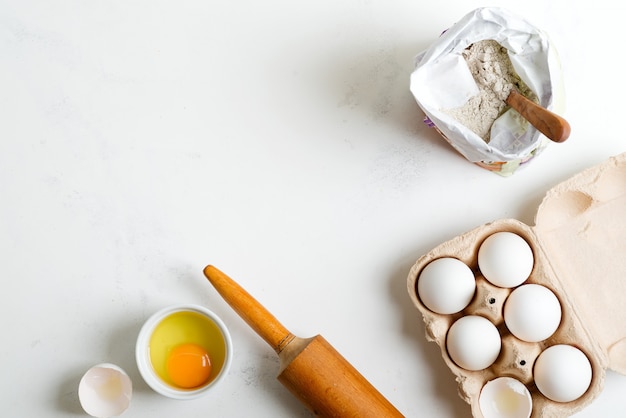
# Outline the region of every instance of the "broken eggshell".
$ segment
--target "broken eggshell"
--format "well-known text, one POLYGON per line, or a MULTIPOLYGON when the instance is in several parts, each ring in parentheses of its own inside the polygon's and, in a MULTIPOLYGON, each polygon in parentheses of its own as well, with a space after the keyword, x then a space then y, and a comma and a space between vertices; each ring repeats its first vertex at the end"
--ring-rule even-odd
POLYGON ((522 383, 516 379, 509 377, 500 377, 486 383, 482 389, 480 394, 479 405, 484 418, 529 418, 532 411, 532 397, 527 387, 522 383))
POLYGON ((79 384, 78 393, 80 403, 85 412, 90 415, 99 418, 104 418, 118 416, 121 414, 129 407, 132 396, 132 384, 131 380, 124 370, 114 364, 106 363, 101 363, 89 369, 83 376, 79 384))

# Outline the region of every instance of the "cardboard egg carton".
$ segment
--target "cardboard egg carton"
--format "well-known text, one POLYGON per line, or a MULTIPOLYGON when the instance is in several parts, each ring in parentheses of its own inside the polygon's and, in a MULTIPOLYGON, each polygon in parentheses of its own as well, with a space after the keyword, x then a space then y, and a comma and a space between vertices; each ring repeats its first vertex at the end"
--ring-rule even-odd
POLYGON ((440 245, 418 259, 410 271, 407 282, 410 298, 423 316, 427 339, 438 344, 444 361, 456 377, 460 397, 470 404, 473 416, 482 417, 478 402, 481 389, 489 381, 501 376, 515 377, 527 386, 533 399, 532 417, 563 417, 572 415, 589 404, 602 390, 607 368, 626 375, 626 312, 622 300, 626 292, 626 152, 598 166, 585 170, 550 190, 538 208, 533 227, 514 219, 502 219, 483 225, 440 245), (513 232, 524 238, 532 248, 534 256, 534 267, 526 282, 540 284, 552 290, 559 300, 562 311, 561 323, 555 333, 546 340, 536 343, 525 342, 518 339, 507 330, 503 317, 503 307, 509 294, 514 290, 496 287, 482 277, 478 265, 477 256, 480 245, 489 235, 501 231, 513 232), (533 381, 533 364, 542 351, 555 344, 569 344, 582 350, 590 361, 592 368, 592 379, 588 390, 578 399, 565 403, 555 402, 543 396, 533 381), (421 271, 429 262, 442 257, 454 257, 466 263, 472 270, 476 278, 476 291, 473 299, 465 309, 456 314, 445 315, 432 312, 420 301, 416 286, 421 271), (491 320, 500 332, 502 343, 500 354, 495 363, 486 369, 478 371, 468 371, 457 366, 446 351, 446 334, 452 323, 464 315, 481 315, 491 320))

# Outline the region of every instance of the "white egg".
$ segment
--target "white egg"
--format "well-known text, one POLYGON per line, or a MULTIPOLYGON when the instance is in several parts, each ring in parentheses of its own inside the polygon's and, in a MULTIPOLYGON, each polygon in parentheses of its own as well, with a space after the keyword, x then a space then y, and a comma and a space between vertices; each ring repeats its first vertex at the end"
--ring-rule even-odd
POLYGON ((475 371, 485 369, 494 363, 500 353, 501 347, 501 339, 498 331, 494 324, 484 317, 475 315, 468 315, 460 318, 454 322, 448 331, 446 342, 447 351, 451 359, 459 366, 467 370, 475 371))
POLYGON ((586 392, 590 385, 592 377, 592 367, 587 357, 582 351, 575 347, 568 345, 561 344, 549 347, 540 354, 537 359, 534 366, 534 378, 536 386, 543 395, 552 400, 558 402, 568 402, 576 400, 586 392))
POLYGON ((470 268, 463 262, 454 258, 447 257, 437 259, 431 262, 423 268, 418 278, 417 289, 419 297, 423 304, 429 309, 434 312, 442 314, 449 314, 456 313, 464 309, 471 301, 475 292, 476 284, 474 275, 470 268))
POLYGON ((504 305, 504 318, 506 326, 514 336, 524 341, 531 342, 537 342, 542 341, 549 337, 556 331, 560 324, 562 315, 561 307, 558 299, 552 291, 544 286, 536 284, 527 284, 519 287, 512 291, 508 297, 504 305))
POLYGON ((484 418, 529 418, 532 411, 532 397, 527 387, 518 380, 511 377, 500 377, 486 383, 481 390, 479 397, 479 408, 484 418))
POLYGON ((114 364, 104 363, 95 366, 89 369, 82 378, 79 384, 78 393, 80 402, 85 412, 94 417, 103 418, 117 416, 123 413, 129 406, 132 395, 132 383, 126 372, 114 364))
POLYGON ((497 286, 505 288, 511 288, 517 286, 525 281, 529 276, 533 268, 534 263, 534 259, 531 247, 523 238, 516 234, 509 232, 497 232, 486 238, 481 245, 478 252, 478 264, 481 272, 488 281, 497 286))

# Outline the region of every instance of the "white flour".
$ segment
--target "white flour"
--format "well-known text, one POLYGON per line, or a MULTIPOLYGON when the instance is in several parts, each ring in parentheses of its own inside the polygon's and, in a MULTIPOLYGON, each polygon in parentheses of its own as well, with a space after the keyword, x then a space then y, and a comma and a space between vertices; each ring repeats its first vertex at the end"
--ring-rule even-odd
POLYGON ((509 107, 505 102, 512 88, 516 88, 521 93, 532 100, 537 101, 536 97, 516 73, 509 58, 507 50, 494 40, 482 40, 471 45, 462 53, 479 90, 478 94, 470 98, 462 107, 442 110, 453 117, 489 143, 490 131, 493 122, 509 107))

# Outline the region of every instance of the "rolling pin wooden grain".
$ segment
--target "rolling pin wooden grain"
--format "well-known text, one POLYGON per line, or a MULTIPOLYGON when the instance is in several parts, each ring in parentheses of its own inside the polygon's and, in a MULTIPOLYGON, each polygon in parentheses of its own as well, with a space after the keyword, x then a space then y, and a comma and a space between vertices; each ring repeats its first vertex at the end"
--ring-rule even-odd
POLYGON ((532 125, 549 139, 558 143, 563 142, 568 139, 571 131, 571 127, 565 119, 542 107, 524 96, 516 90, 512 89, 507 99, 506 103, 514 109, 532 125))
POLYGON ((277 353, 280 361, 278 380, 316 415, 323 417, 370 417, 374 418, 399 417, 404 416, 381 394, 338 352, 320 335, 310 338, 301 338, 294 335, 257 301, 231 278, 210 264, 204 270, 204 274, 224 299, 258 335, 262 337, 277 353))

